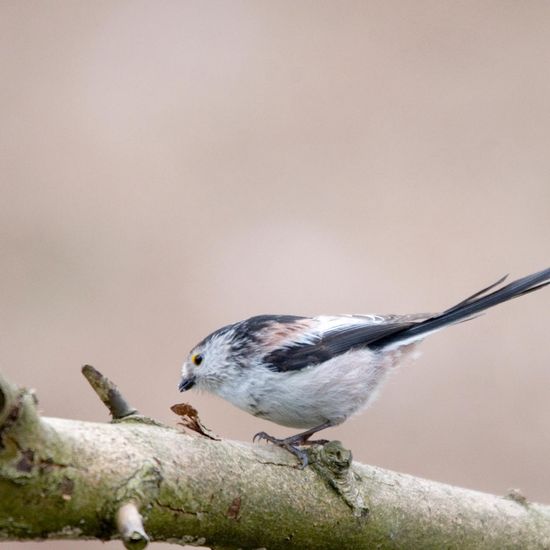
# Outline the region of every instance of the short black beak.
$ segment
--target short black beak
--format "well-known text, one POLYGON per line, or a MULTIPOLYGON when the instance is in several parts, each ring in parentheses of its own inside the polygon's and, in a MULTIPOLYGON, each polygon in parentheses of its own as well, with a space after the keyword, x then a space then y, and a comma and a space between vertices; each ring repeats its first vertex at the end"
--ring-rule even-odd
POLYGON ((195 384, 195 379, 194 377, 191 377, 187 378, 182 378, 179 384, 179 388, 180 392, 182 392, 191 389, 195 384))

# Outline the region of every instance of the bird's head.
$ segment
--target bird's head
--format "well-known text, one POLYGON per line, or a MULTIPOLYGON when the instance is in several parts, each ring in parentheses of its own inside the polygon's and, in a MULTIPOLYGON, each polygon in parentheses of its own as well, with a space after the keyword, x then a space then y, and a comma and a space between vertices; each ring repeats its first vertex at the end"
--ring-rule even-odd
POLYGON ((182 367, 182 374, 179 386, 180 391, 185 391, 195 387, 200 390, 215 391, 231 374, 235 368, 232 344, 234 334, 230 327, 225 327, 211 334, 193 348, 188 355, 182 367))

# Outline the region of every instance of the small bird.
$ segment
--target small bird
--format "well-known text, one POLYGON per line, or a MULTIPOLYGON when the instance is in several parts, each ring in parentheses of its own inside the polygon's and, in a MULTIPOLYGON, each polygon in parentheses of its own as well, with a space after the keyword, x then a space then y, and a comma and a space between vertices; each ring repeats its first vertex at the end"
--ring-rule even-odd
POLYGON ((408 356, 414 356, 418 343, 428 335, 450 325, 474 318, 484 310, 550 284, 550 268, 509 283, 495 290, 507 277, 500 280, 441 313, 435 314, 381 315, 348 315, 308 317, 289 315, 260 315, 218 329, 194 347, 183 365, 179 389, 183 392, 193 387, 216 394, 252 415, 286 426, 306 430, 285 439, 278 439, 262 432, 256 434, 253 440, 265 440, 282 447, 296 455, 304 468, 308 462, 307 454, 298 446, 314 443, 308 439, 320 430, 343 423, 347 418, 366 407, 391 369, 408 356))

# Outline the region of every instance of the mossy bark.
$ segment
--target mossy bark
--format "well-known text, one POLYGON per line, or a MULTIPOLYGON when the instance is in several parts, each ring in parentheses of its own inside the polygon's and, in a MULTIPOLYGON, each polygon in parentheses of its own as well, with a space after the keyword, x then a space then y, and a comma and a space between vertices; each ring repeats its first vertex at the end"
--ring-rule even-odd
MULTIPOLYGON (((351 455, 336 442, 310 450, 311 466, 303 470, 296 469, 296 458, 278 448, 193 436, 150 422, 134 414, 108 424, 38 417, 34 395, 0 380, 0 540, 77 539, 108 539, 124 537, 124 517, 130 503, 139 509, 147 535, 140 533, 139 520, 130 505, 131 530, 136 536, 136 547, 143 548, 147 539, 222 548, 312 549, 335 548, 499 548, 550 548, 550 507, 528 503, 520 498, 500 497, 458 488, 351 462, 351 455)), ((131 535, 124 543, 131 548, 131 535)))

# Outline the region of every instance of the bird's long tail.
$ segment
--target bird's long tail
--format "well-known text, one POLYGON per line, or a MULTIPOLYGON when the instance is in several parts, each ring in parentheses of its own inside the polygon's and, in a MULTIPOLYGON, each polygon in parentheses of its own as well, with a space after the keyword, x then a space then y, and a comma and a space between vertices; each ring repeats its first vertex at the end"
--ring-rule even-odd
POLYGON ((438 330, 446 326, 473 318, 483 311, 499 304, 542 288, 550 284, 550 267, 539 272, 526 276, 496 290, 489 292, 504 281, 507 276, 443 312, 379 340, 370 347, 379 348, 385 348, 396 345, 400 345, 420 339, 430 333, 438 330))

